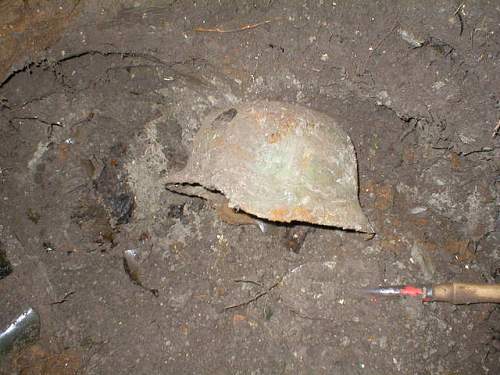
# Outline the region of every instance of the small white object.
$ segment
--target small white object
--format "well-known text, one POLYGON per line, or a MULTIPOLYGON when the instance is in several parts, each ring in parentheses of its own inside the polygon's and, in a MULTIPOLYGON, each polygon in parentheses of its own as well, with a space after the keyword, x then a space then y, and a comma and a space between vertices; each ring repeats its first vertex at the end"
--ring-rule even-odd
POLYGON ((415 215, 427 211, 427 208, 425 207, 415 207, 410 210, 410 213, 415 215))
POLYGON ((475 140, 475 139, 471 137, 469 137, 461 133, 459 133, 458 136, 461 142, 465 144, 470 144, 476 141, 475 140))
POLYGON ((257 224, 262 233, 266 233, 268 229, 268 224, 265 222, 261 220, 256 219, 255 221, 257 224))
POLYGON ((446 185, 444 184, 446 183, 442 180, 438 178, 435 178, 434 181, 435 181, 437 185, 442 186, 446 185))
POLYGON ((446 84, 446 83, 442 81, 438 81, 434 83, 433 83, 432 87, 434 90, 438 90, 445 86, 446 84))
POLYGON ((420 47, 423 45, 424 41, 416 38, 412 33, 406 30, 400 29, 399 28, 398 33, 402 39, 413 47, 416 48, 420 47))

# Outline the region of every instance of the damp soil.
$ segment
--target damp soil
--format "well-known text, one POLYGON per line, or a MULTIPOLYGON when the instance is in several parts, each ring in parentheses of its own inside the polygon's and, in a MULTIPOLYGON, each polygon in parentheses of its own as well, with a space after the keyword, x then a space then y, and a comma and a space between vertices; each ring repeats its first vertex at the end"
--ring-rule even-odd
POLYGON ((500 372, 500 310, 493 303, 458 306, 407 299, 371 299, 358 294, 359 287, 406 284, 426 285, 449 281, 500 282, 499 160, 500 74, 500 9, 496 1, 435 2, 349 1, 58 1, 6 1, 0 3, 1 34, 0 85, 0 210, 1 299, 0 322, 2 329, 27 306, 40 313, 41 331, 37 344, 12 351, 1 363, 2 374, 227 374, 292 374, 301 373, 368 374, 494 374, 500 372), (329 114, 351 136, 358 157, 360 202, 376 233, 374 237, 333 228, 266 223, 264 232, 256 225, 229 225, 209 201, 165 190, 164 178, 185 167, 193 139, 204 117, 215 109, 258 98, 295 103, 329 114))

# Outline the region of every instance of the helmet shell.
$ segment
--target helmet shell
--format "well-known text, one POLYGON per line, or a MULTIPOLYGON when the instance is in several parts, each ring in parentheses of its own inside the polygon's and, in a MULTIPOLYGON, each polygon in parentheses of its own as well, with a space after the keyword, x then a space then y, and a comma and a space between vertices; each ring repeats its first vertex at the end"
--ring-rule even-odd
POLYGON ((168 176, 168 183, 200 185, 209 190, 221 192, 229 200, 229 206, 268 220, 282 222, 298 221, 366 232, 373 231, 359 204, 358 197, 357 164, 354 147, 347 133, 330 117, 322 113, 297 105, 273 101, 257 101, 236 105, 231 108, 213 113, 206 118, 194 139, 191 155, 185 168, 181 171, 168 176))

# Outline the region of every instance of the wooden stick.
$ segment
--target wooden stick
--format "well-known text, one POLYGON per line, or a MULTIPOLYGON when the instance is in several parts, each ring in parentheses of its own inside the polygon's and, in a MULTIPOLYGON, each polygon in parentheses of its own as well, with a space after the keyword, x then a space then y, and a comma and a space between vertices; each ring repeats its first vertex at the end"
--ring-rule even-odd
POLYGON ((496 127, 494 129, 492 136, 492 138, 496 138, 495 137, 500 129, 500 120, 498 120, 496 127))
POLYGON ((249 304, 256 301, 262 297, 268 294, 276 287, 280 284, 283 279, 283 277, 281 277, 278 281, 265 290, 259 293, 255 296, 243 302, 234 304, 224 307, 224 310, 228 310, 248 305, 249 304))
POLYGON ((366 69, 368 63, 372 56, 381 46, 384 42, 399 26, 399 22, 397 21, 396 21, 392 28, 380 39, 375 47, 370 51, 365 60, 362 66, 362 70, 358 70, 357 75, 359 76, 363 75, 366 69))
POLYGON ((279 19, 281 17, 277 17, 275 18, 256 23, 252 24, 242 25, 239 28, 235 29, 225 29, 217 27, 215 28, 208 28, 198 27, 193 30, 196 32, 209 32, 226 33, 230 33, 243 31, 247 30, 254 29, 262 25, 271 23, 272 22, 279 19))
POLYGON ((480 284, 458 283, 449 283, 445 284, 440 284, 432 287, 432 301, 439 301, 448 302, 454 304, 488 303, 500 303, 500 284, 480 284))

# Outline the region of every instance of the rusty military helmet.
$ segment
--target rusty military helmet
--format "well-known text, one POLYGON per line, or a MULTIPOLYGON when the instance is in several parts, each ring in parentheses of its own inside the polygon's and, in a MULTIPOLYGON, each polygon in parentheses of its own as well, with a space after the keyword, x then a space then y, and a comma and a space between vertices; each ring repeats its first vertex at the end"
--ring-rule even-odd
POLYGON ((215 196, 215 192, 224 195, 230 207, 267 220, 279 222, 302 222, 372 233, 372 229, 359 204, 358 197, 357 163, 354 147, 347 133, 328 115, 297 105, 280 102, 263 100, 241 104, 214 112, 205 119, 194 138, 192 152, 184 169, 167 177, 167 187, 174 186, 177 192, 183 186, 192 194, 210 198, 215 196))

